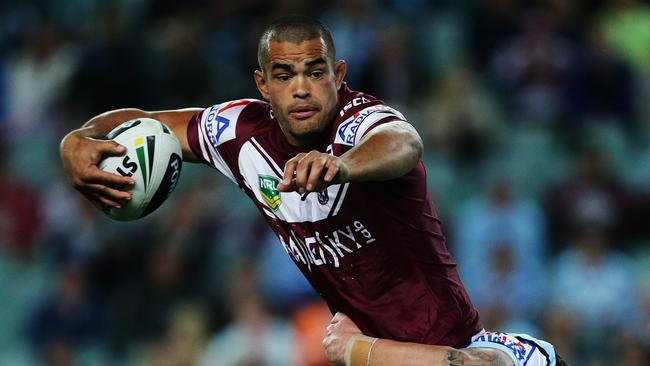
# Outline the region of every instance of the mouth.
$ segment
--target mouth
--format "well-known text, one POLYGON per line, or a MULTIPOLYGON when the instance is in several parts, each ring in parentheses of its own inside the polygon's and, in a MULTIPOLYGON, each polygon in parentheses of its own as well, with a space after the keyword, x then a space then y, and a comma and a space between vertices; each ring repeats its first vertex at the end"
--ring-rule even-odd
POLYGON ((293 108, 289 111, 289 115, 295 119, 302 120, 311 117, 316 114, 319 110, 318 108, 310 105, 300 105, 293 108))

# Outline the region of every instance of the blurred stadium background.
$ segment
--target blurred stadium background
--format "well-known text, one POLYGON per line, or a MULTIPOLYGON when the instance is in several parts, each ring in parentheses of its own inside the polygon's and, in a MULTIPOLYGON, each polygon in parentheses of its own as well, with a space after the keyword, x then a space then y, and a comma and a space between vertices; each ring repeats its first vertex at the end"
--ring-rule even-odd
POLYGON ((263 26, 278 15, 298 12, 318 17, 331 27, 340 57, 349 61, 348 85, 373 94, 404 112, 425 140, 428 183, 467 287, 489 329, 528 332, 552 341, 572 365, 649 365, 650 333, 650 6, 647 1, 625 0, 565 1, 465 0, 447 1, 403 0, 301 1, 225 0, 221 1, 85 0, 3 0, 0 9, 0 365, 326 365, 320 343, 329 314, 299 274, 244 195, 214 171, 186 164, 179 188, 161 210, 141 221, 127 224, 110 221, 92 209, 64 182, 56 149, 62 136, 94 115, 109 109, 129 106, 156 109, 211 105, 225 100, 258 96, 251 76, 256 64, 256 41, 263 26))

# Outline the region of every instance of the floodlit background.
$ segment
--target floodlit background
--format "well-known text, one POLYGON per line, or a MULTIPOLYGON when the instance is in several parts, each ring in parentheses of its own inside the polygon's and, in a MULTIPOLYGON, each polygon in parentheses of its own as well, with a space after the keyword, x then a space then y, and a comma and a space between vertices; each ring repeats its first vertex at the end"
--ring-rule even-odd
POLYGON ((650 357, 650 4, 634 0, 566 1, 465 0, 445 1, 407 0, 299 1, 230 0, 222 1, 127 0, 113 1, 75 0, 5 1, 0 3, 0 357, 0 365, 325 365, 320 342, 330 316, 242 193, 214 170, 187 164, 174 196, 150 218, 128 224, 113 222, 98 213, 64 182, 56 148, 62 136, 94 115, 113 108, 132 106, 151 110, 216 104, 231 99, 259 97, 251 75, 256 66, 256 42, 262 28, 278 15, 297 12, 318 17, 332 29, 339 57, 349 61, 349 87, 374 94, 405 114, 425 140, 428 183, 464 281, 488 329, 531 333, 551 341, 572 365, 648 365, 650 357))

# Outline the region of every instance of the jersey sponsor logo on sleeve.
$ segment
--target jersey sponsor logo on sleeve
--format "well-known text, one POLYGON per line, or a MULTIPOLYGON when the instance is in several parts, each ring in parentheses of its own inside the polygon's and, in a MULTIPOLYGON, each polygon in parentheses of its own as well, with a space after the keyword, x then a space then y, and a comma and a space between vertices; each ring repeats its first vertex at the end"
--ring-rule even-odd
MULTIPOLYGON (((340 125, 335 139, 335 143, 350 145, 354 145, 357 140, 357 133, 362 123, 370 116, 376 113, 381 113, 381 117, 392 115, 404 120, 403 115, 392 108, 384 105, 378 105, 366 108, 356 113, 340 125)), ((378 121, 380 118, 369 119, 371 125, 378 121)))
POLYGON ((223 105, 215 105, 210 108, 205 119, 205 126, 210 143, 214 146, 218 145, 221 137, 224 132, 230 125, 230 120, 218 114, 222 106, 223 105))
POLYGON ((272 176, 264 175, 258 175, 260 192, 262 197, 266 203, 273 211, 277 211, 281 203, 280 194, 277 187, 280 182, 278 178, 272 176))
POLYGON ((212 106, 204 114, 204 124, 206 134, 211 144, 215 147, 225 142, 235 138, 236 122, 241 112, 252 100, 242 99, 212 106))

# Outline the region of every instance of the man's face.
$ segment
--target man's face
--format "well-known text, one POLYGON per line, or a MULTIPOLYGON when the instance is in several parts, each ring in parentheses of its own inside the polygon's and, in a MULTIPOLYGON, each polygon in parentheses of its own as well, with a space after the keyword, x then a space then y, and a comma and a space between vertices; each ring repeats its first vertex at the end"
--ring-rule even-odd
POLYGON ((289 143, 295 146, 303 146, 312 143, 325 129, 332 122, 335 115, 338 98, 337 92, 342 83, 346 68, 344 61, 339 61, 334 64, 328 59, 325 46, 322 40, 318 38, 304 41, 299 44, 288 42, 270 42, 268 49, 268 58, 263 71, 255 71, 255 81, 263 97, 270 101, 273 111, 278 122, 289 143))

